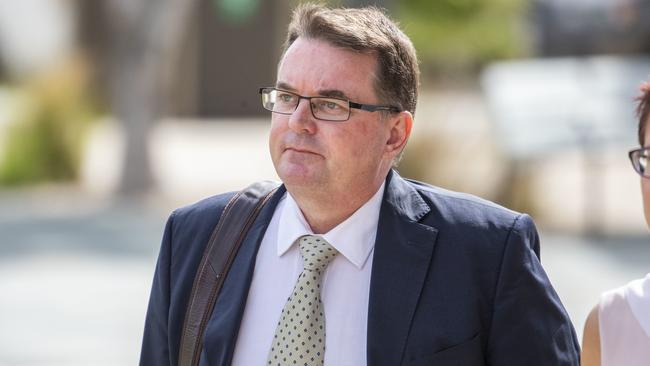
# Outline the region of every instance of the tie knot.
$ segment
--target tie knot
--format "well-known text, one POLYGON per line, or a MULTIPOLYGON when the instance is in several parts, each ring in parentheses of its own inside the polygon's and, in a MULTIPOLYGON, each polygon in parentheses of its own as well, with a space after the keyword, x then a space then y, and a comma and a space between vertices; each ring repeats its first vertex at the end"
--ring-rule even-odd
POLYGON ((300 251, 303 258, 303 268, 309 270, 322 271, 338 253, 324 238, 318 236, 308 235, 298 238, 300 251))

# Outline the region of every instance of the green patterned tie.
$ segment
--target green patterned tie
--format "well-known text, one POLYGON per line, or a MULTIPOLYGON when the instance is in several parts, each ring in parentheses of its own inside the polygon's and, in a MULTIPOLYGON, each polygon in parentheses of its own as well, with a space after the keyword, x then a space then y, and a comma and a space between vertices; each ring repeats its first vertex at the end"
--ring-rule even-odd
POLYGON ((298 365, 302 366, 323 365, 324 361, 325 341, 325 322, 323 308, 320 296, 321 280, 323 272, 329 263, 338 253, 329 243, 319 236, 306 235, 299 238, 298 242, 303 261, 303 270, 298 279, 294 288, 283 309, 278 323, 270 352, 268 358, 268 365, 280 366, 289 365, 298 365))

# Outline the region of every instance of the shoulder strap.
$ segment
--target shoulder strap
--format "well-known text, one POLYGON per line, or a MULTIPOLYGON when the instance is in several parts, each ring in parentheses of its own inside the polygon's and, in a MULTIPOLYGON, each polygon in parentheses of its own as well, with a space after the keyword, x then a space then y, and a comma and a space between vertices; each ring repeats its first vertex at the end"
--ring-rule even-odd
POLYGON ((210 237, 195 277, 186 313, 181 337, 178 366, 194 366, 198 365, 204 330, 226 276, 241 244, 249 229, 264 205, 278 186, 276 182, 264 181, 255 183, 239 192, 228 202, 217 224, 210 237))

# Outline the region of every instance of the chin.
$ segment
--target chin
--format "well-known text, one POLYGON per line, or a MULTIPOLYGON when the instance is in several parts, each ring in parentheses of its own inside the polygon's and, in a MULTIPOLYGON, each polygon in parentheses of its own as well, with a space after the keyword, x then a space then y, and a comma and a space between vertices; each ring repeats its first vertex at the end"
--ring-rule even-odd
POLYGON ((319 175, 307 167, 295 164, 282 164, 278 167, 276 167, 276 172, 284 184, 288 186, 303 187, 307 187, 317 185, 321 180, 319 175))
POLYGON ((312 176, 308 175, 287 174, 285 175, 280 175, 281 180, 286 186, 299 187, 303 187, 305 188, 319 186, 319 180, 312 176))

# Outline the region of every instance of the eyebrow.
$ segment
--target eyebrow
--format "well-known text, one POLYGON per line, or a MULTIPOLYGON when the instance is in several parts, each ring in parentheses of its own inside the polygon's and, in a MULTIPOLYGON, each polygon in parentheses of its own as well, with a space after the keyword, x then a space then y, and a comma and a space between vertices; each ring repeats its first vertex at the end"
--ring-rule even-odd
MULTIPOLYGON (((318 91, 318 96, 326 97, 330 97, 343 99, 350 100, 351 98, 346 95, 343 91, 335 89, 327 89, 318 91)), ((276 85, 277 88, 293 92, 296 92, 296 89, 292 87, 288 84, 283 82, 278 82, 276 85)))

